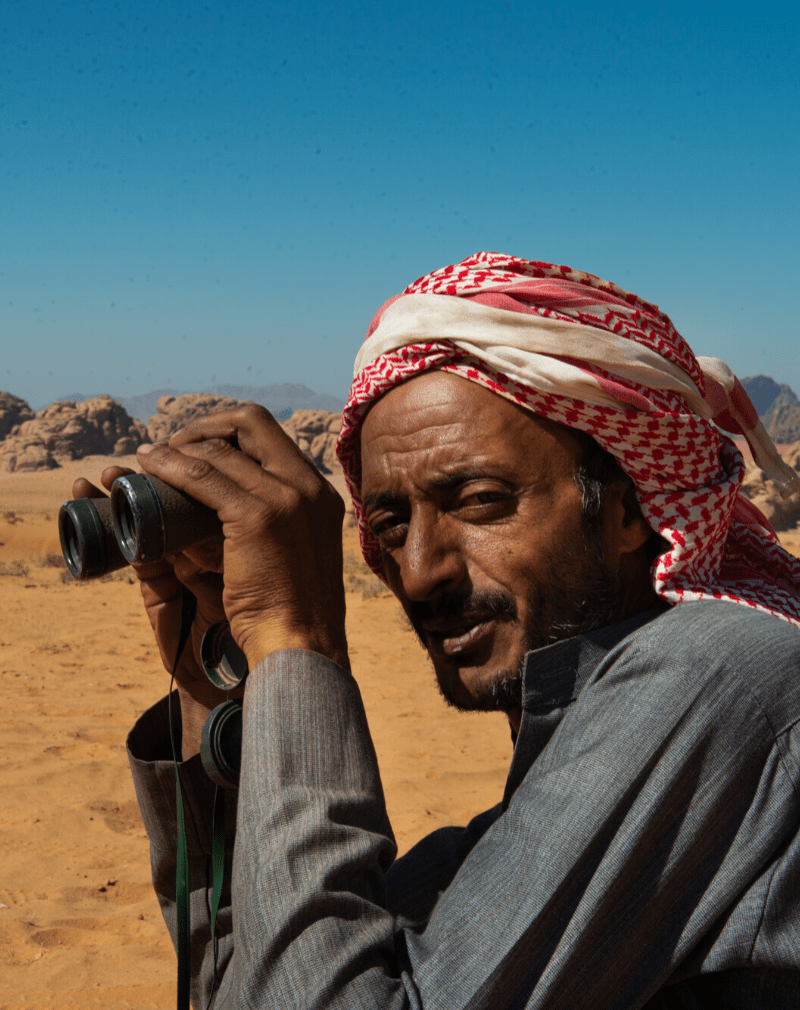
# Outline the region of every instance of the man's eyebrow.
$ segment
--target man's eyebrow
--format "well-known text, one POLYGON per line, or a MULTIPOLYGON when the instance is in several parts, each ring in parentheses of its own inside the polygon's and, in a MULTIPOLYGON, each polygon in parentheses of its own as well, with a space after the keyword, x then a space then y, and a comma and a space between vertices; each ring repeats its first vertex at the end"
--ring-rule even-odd
MULTIPOLYGON (((446 491, 453 490, 470 480, 485 478, 504 479, 506 475, 502 468, 470 466, 465 467, 430 482, 429 486, 431 491, 446 491)), ((374 507, 387 508, 401 508, 408 505, 408 496, 392 491, 371 493, 363 499, 363 507, 366 512, 374 507)))
POLYGON ((501 476, 499 469, 482 466, 470 466, 461 468, 443 477, 432 481, 430 486, 432 490, 451 490, 456 488, 470 480, 490 477, 497 478, 501 476))
POLYGON ((378 493, 373 493, 366 496, 363 501, 363 510, 367 511, 374 507, 387 508, 399 508, 408 504, 408 497, 393 491, 386 491, 378 493))

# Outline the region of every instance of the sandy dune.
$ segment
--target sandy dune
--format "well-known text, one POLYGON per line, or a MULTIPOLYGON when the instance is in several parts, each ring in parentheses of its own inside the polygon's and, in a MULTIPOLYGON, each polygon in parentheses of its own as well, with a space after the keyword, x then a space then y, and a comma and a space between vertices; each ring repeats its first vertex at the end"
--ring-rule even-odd
MULTIPOLYGON (((167 678, 156 657, 133 579, 123 571, 113 579, 84 585, 62 580, 63 569, 45 564, 48 553, 60 555, 55 516, 76 475, 96 476, 107 461, 94 457, 50 473, 0 475, 0 568, 7 573, 0 578, 0 703, 2 790, 0 805, 0 1009, 140 1010, 174 1006, 175 957, 150 886, 147 842, 139 820, 124 751, 124 738, 135 716, 166 692, 167 678)), ((348 630, 355 674, 361 686, 380 761, 390 812, 402 851, 427 832, 442 825, 460 823, 500 800, 511 749, 507 725, 501 716, 457 714, 447 709, 438 695, 425 657, 396 603, 362 564, 353 526, 344 531, 348 576, 348 630)), ((785 545, 800 554, 800 532, 786 535, 785 545)))
MULTIPOLYGON (((62 582, 63 569, 42 563, 49 553, 60 555, 55 517, 76 475, 96 476, 107 462, 96 456, 49 473, 0 475, 0 570, 14 573, 0 576, 0 705, 2 798, 0 802, 0 1009, 139 1010, 174 1006, 175 957, 149 882, 149 855, 127 768, 123 742, 135 716, 165 693, 168 679, 154 651, 136 587, 125 572, 108 581, 85 584, 62 582)), ((389 809, 402 851, 434 827, 463 822, 500 799, 511 750, 508 726, 500 715, 463 716, 447 709, 437 693, 427 661, 396 602, 390 595, 368 595, 383 588, 362 564, 353 527, 345 531, 345 551, 349 558, 348 629, 354 672, 362 689, 383 775, 389 809)))

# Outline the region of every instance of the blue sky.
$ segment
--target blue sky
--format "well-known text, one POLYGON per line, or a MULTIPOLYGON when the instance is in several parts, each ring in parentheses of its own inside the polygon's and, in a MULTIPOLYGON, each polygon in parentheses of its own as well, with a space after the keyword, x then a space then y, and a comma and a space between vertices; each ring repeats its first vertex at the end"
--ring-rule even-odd
POLYGON ((198 390, 216 382, 264 384, 291 381, 344 398, 352 373, 352 362, 374 310, 415 277, 484 248, 568 264, 617 282, 667 310, 696 352, 724 357, 740 376, 764 372, 800 391, 800 360, 794 304, 798 263, 798 7, 710 3, 545 4, 534 1, 377 4, 363 2, 267 4, 241 0, 6 2, 0 22, 0 187, 3 209, 0 231, 0 385, 39 406, 66 392, 137 394, 163 386, 198 390))

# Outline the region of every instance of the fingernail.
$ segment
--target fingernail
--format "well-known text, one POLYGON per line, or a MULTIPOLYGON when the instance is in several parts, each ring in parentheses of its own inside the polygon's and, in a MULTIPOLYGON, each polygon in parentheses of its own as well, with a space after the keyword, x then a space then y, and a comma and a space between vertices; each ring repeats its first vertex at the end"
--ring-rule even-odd
POLYGON ((145 443, 140 445, 137 449, 137 454, 145 454, 151 452, 155 445, 149 443, 145 443))

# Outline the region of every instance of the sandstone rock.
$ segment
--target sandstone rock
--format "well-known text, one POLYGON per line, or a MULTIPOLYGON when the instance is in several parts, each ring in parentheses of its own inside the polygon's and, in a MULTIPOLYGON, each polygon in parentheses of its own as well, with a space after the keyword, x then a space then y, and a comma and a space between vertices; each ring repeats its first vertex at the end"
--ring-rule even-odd
MULTIPOLYGON (((335 454, 336 440, 341 427, 341 414, 318 410, 297 410, 285 421, 280 424, 306 456, 325 474, 342 472, 335 454)), ((243 401, 208 393, 163 396, 158 402, 157 411, 150 419, 148 426, 148 435, 153 442, 167 437, 196 417, 234 408, 252 401, 243 401)))
POLYGON ((4 439, 9 434, 15 426, 27 420, 33 419, 35 415, 33 411, 25 400, 8 392, 0 392, 0 439, 4 439))
MULTIPOLYGON (((742 486, 742 493, 752 501, 762 512, 775 530, 779 532, 792 529, 800 524, 800 491, 784 500, 773 481, 766 479, 764 473, 752 462, 747 468, 742 486)), ((783 452, 783 460, 800 473, 800 440, 783 452)))
POLYGON ((54 469, 60 467, 58 463, 42 442, 27 442, 13 436, 0 445, 0 470, 11 472, 34 471, 54 469))
POLYGON ((297 410, 282 426, 305 454, 318 468, 323 474, 342 473, 335 452, 336 441, 341 428, 342 414, 316 410, 297 410))
POLYGON ((0 470, 8 471, 50 469, 63 462, 94 454, 107 455, 124 455, 135 451, 139 444, 148 440, 146 428, 139 420, 131 418, 120 404, 106 394, 80 403, 61 401, 46 407, 32 419, 27 419, 16 425, 0 445, 0 470))
POLYGON ((790 443, 800 439, 800 404, 796 403, 782 403, 771 409, 765 418, 765 426, 775 442, 790 443))
POLYGON ((239 400, 210 393, 189 393, 177 397, 169 395, 161 397, 158 401, 156 414, 150 417, 147 430, 150 438, 153 442, 168 437, 197 417, 235 408, 251 401, 239 400))

